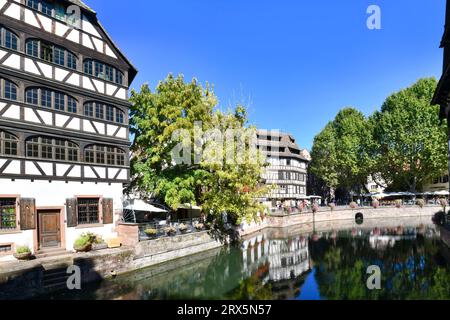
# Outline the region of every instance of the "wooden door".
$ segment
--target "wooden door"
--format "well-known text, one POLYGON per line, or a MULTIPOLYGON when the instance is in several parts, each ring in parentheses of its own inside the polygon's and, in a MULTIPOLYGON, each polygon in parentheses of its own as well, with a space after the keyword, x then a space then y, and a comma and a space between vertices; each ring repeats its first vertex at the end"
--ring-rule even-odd
POLYGON ((51 248, 55 248, 60 247, 61 243, 60 222, 60 211, 42 211, 38 212, 39 220, 39 245, 40 249, 51 248))

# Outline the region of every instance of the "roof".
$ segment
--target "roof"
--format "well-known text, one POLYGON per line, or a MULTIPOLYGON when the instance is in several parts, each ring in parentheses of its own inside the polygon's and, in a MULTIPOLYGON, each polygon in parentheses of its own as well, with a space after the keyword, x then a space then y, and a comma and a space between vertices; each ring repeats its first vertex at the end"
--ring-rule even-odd
POLYGON ((82 8, 95 14, 95 11, 84 3, 83 1, 79 0, 65 0, 67 1, 82 8))
POLYGON ((136 67, 133 64, 126 56, 119 47, 113 40, 106 30, 102 25, 98 19, 97 14, 93 9, 86 5, 83 1, 79 0, 64 0, 74 5, 77 5, 91 15, 96 21, 98 25, 103 32, 106 36, 106 37, 116 50, 125 62, 130 66, 129 79, 129 84, 131 84, 136 76, 138 72, 136 67))

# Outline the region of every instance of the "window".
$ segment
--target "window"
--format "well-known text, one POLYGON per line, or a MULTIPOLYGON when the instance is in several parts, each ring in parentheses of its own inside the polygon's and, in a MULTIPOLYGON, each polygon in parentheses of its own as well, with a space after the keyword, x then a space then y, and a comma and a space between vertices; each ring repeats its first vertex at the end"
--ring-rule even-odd
POLYGON ((37 88, 34 88, 26 90, 26 102, 30 104, 37 105, 38 105, 38 90, 37 88))
POLYGON ((111 122, 115 122, 121 124, 125 123, 125 115, 123 111, 116 107, 108 105, 98 102, 89 102, 84 105, 84 115, 90 117, 94 117, 98 119, 106 120, 111 122))
POLYGON ((109 146, 95 145, 90 145, 85 150, 85 162, 90 163, 105 164, 109 165, 124 166, 125 164, 125 152, 121 149, 109 146))
POLYGON ((18 50, 18 36, 11 31, 1 26, 0 27, 0 46, 2 46, 6 48, 14 50, 18 50))
POLYGON ((64 111, 65 101, 65 97, 63 93, 61 93, 55 92, 54 97, 55 95, 55 110, 59 110, 64 111))
POLYGON ((72 113, 77 113, 78 109, 78 103, 76 99, 71 96, 65 94, 60 92, 56 92, 49 89, 43 88, 29 88, 25 90, 26 102, 34 105, 41 106, 47 108, 53 108, 60 111, 66 111, 72 113), (67 108, 66 105, 66 100, 67 102, 67 108))
POLYGON ((18 139, 14 136, 6 132, 2 131, 0 131, 0 154, 10 156, 17 156, 18 154, 18 139))
POLYGON ((120 110, 118 108, 114 109, 116 110, 116 122, 122 124, 124 123, 124 113, 120 110))
POLYGON ((54 47, 54 62, 59 65, 64 66, 65 64, 64 59, 65 61, 65 50, 59 47, 54 47))
POLYGON ((41 4, 41 9, 42 13, 46 15, 51 17, 52 15, 53 8, 53 4, 45 1, 42 1, 41 4))
POLYGON ((14 198, 0 198, 0 230, 11 229, 16 229, 17 225, 16 218, 16 199, 14 198))
POLYGON ((52 106, 52 91, 44 89, 41 89, 41 106, 49 108, 53 107, 52 106))
POLYGON ((79 149, 77 145, 72 142, 66 140, 43 137, 34 137, 26 141, 26 149, 28 157, 46 159, 64 161, 78 161, 79 157, 79 149))
POLYGON ((39 57, 39 41, 35 40, 28 40, 26 46, 26 54, 37 58, 39 57))
POLYGON ((92 75, 96 77, 122 85, 123 83, 123 76, 122 72, 112 66, 108 65, 96 60, 86 59, 84 62, 84 72, 87 74, 92 75))
POLYGON ((92 224, 99 223, 99 205, 100 199, 96 198, 80 198, 77 200, 78 204, 78 224, 92 224))
POLYGON ((4 79, 0 79, 1 80, 0 93, 1 93, 0 96, 6 99, 15 100, 17 100, 17 86, 13 83, 8 80, 4 79))
POLYGON ((68 109, 67 111, 71 113, 77 113, 77 103, 75 99, 69 96, 67 97, 68 99, 68 109))
POLYGON ((73 69, 76 69, 77 65, 77 59, 75 55, 62 47, 56 46, 50 43, 35 39, 29 39, 26 43, 26 54, 50 62, 73 69))
POLYGON ((39 10, 39 1, 37 0, 27 0, 27 6, 35 10, 39 10))
POLYGON ((99 119, 104 119, 104 105, 96 103, 96 110, 95 117, 99 119))
POLYGON ((64 21, 66 20, 66 11, 65 7, 59 4, 56 4, 55 9, 55 18, 59 20, 64 21))
POLYGON ((94 109, 93 103, 86 103, 84 107, 84 115, 89 117, 93 117, 94 115, 93 109, 94 109))

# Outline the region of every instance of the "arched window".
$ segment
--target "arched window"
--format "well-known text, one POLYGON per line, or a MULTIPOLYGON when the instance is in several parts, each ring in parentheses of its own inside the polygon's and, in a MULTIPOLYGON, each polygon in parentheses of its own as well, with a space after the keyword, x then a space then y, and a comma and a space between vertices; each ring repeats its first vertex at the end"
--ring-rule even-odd
POLYGON ((0 97, 7 99, 16 101, 17 99, 17 86, 12 82, 6 79, 0 79, 0 97))
POLYGON ((125 166, 125 157, 126 155, 124 151, 118 148, 113 147, 109 146, 99 145, 91 145, 85 148, 85 162, 90 163, 111 165, 120 166, 125 166))
POLYGON ((43 13, 44 14, 50 17, 53 17, 57 19, 62 21, 66 21, 67 17, 66 13, 67 11, 66 6, 57 2, 41 0, 26 0, 26 5, 30 8, 43 13))
POLYGON ((27 157, 34 158, 53 160, 62 161, 70 161, 75 162, 79 160, 79 147, 74 143, 68 140, 52 138, 48 137, 37 136, 31 138, 26 141, 26 151, 27 157))
POLYGON ((90 59, 84 59, 84 73, 88 74, 101 79, 117 83, 118 84, 123 85, 123 74, 121 71, 114 67, 99 61, 90 59))
POLYGON ((117 123, 123 124, 125 120, 124 112, 120 109, 116 107, 99 102, 89 102, 84 104, 84 114, 85 116, 117 123))
POLYGON ((66 49, 41 40, 35 39, 28 39, 26 42, 26 54, 53 63, 73 69, 77 69, 77 59, 75 55, 66 49))
POLYGON ((26 89, 25 93, 25 97, 26 103, 48 108, 52 108, 56 110, 69 112, 72 113, 77 113, 78 103, 76 99, 69 95, 63 94, 65 93, 49 90, 51 89, 31 87, 26 89))
POLYGON ((0 154, 10 156, 17 156, 18 154, 18 140, 15 136, 4 131, 0 131, 0 154))
POLYGON ((8 29, 7 29, 2 26, 0 26, 0 46, 2 46, 6 48, 14 50, 18 50, 18 47, 19 39, 17 35, 8 29))

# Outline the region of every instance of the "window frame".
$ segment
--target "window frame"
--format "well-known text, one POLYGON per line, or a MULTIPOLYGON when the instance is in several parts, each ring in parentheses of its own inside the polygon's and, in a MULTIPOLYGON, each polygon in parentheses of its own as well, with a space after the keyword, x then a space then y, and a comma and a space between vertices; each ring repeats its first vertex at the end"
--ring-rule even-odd
POLYGON ((107 166, 112 166, 123 167, 127 165, 126 152, 120 148, 112 146, 97 144, 92 144, 85 147, 83 154, 85 163, 107 166), (115 160, 111 163, 110 159, 115 160))
POLYGON ((80 162, 80 147, 74 142, 69 140, 50 137, 44 136, 34 136, 29 138, 25 142, 25 147, 26 157, 30 158, 53 161, 62 162, 80 162), (48 150, 50 150, 51 156, 52 157, 44 156, 49 154, 48 150), (58 149, 63 150, 63 152, 57 152, 58 149), (76 160, 73 160, 75 151, 76 160), (63 157, 56 156, 63 154, 63 157), (63 142, 63 144, 58 144, 58 142, 63 142), (51 142, 47 143, 49 139, 51 142), (72 160, 68 159, 71 158, 72 160))
POLYGON ((77 224, 80 226, 93 225, 100 224, 101 218, 101 197, 77 197, 77 224), (79 208, 87 210, 82 213, 79 208), (87 215, 84 220, 84 214, 87 215), (83 216, 83 220, 81 219, 83 216))
MULTIPOLYGON (((4 130, 0 131, 0 155, 5 156, 18 156, 19 154, 19 141, 18 137, 13 134, 10 133, 4 130), (6 143, 14 144, 15 142, 15 150, 16 150, 15 154, 11 153, 6 153, 6 143), (6 137, 6 135, 10 136, 11 137, 6 137), (14 138, 9 138, 12 137, 14 138)), ((13 149, 11 146, 8 148, 13 149)))
MULTIPOLYGON (((17 231, 19 228, 19 216, 20 216, 19 212, 18 197, 14 196, 1 196, 0 199, 0 234, 5 233, 17 231), (14 212, 14 227, 5 228, 1 227, 3 226, 2 218, 4 214, 2 212, 2 208, 5 207, 9 207, 10 210, 13 206, 14 212), (14 204, 6 205, 2 205, 2 202, 7 201, 9 200, 14 202, 14 204)), ((10 212, 9 215, 13 215, 10 212)), ((10 219, 10 222, 12 222, 12 219, 10 219)))

